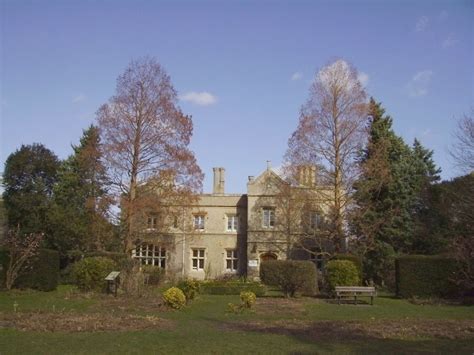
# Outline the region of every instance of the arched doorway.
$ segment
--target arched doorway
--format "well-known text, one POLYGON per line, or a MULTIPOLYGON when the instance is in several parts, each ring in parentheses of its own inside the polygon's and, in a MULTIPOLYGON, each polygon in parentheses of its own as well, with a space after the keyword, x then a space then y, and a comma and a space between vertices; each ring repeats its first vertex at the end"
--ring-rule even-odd
POLYGON ((273 253, 269 252, 268 252, 260 255, 260 260, 261 262, 273 260, 277 260, 277 255, 273 253))

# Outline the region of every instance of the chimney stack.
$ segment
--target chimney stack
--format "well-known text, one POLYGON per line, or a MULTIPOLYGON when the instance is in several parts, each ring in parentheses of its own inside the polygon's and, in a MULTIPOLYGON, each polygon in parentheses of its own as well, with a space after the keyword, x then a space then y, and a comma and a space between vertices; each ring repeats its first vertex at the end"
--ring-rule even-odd
POLYGON ((225 169, 221 167, 214 167, 213 170, 214 175, 213 188, 213 194, 224 194, 225 190, 225 169))
POLYGON ((312 187, 316 186, 316 167, 313 165, 302 165, 297 167, 297 173, 298 183, 302 186, 312 187))

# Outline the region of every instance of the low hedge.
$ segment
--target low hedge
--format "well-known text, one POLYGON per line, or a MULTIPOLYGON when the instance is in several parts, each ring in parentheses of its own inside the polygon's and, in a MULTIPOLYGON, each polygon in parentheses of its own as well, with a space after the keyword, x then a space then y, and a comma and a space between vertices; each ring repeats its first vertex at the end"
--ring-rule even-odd
POLYGON ((458 270, 458 267, 455 259, 442 256, 433 256, 411 255, 396 258, 395 262, 396 282, 396 291, 398 296, 403 297, 410 297, 414 296, 423 297, 454 297, 458 295, 460 290, 452 280, 453 280, 458 270))
POLYGON ((47 249, 39 249, 37 254, 34 256, 31 264, 27 271, 21 274, 14 283, 14 287, 22 289, 30 288, 42 291, 51 291, 56 289, 59 281, 59 276, 60 256, 58 251, 47 249))
POLYGON ((244 291, 248 291, 253 292, 257 296, 261 296, 265 295, 266 291, 266 287, 260 283, 256 282, 230 281, 205 281, 200 284, 200 294, 226 295, 240 295, 240 293, 244 291))
POLYGON ((313 295, 317 293, 317 275, 316 268, 313 262, 309 261, 285 260, 275 260, 271 261, 264 261, 260 266, 260 277, 263 283, 280 287, 286 296, 294 297, 296 292, 300 292, 307 295, 313 295))

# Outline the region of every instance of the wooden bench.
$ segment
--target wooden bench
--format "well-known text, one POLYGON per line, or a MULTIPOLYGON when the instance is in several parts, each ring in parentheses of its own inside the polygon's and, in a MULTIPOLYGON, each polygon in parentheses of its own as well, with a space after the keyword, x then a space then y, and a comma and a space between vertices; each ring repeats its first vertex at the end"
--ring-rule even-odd
POLYGON ((354 297, 355 304, 357 305, 357 296, 366 296, 371 297, 371 305, 373 305, 373 300, 376 295, 375 287, 370 287, 350 286, 335 286, 336 295, 338 300, 339 305, 342 297, 354 297))

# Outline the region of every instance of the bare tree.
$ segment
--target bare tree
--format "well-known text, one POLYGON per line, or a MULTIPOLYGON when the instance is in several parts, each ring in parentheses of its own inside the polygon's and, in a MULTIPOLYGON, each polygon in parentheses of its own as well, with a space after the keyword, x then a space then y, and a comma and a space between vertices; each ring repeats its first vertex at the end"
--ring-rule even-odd
POLYGON ((356 158, 365 141, 366 136, 367 108, 365 91, 357 77, 357 71, 344 60, 337 60, 320 69, 310 88, 310 93, 307 103, 302 107, 298 127, 289 140, 289 146, 286 156, 287 166, 294 172, 301 166, 313 165, 318 167, 318 180, 328 188, 322 190, 319 199, 327 205, 331 237, 338 251, 343 245, 345 235, 346 215, 347 209, 351 201, 352 185, 357 175, 356 158))
POLYGON ((41 233, 34 233, 24 236, 19 234, 19 228, 16 230, 12 230, 8 232, 1 245, 8 251, 8 266, 6 272, 5 286, 9 290, 13 287, 14 283, 21 274, 28 269, 31 264, 32 259, 37 253, 40 245, 45 235, 41 233))
POLYGON ((194 192, 200 190, 203 176, 192 151, 188 148, 193 130, 191 117, 183 114, 177 104, 177 95, 166 72, 154 58, 143 58, 132 62, 123 74, 118 77, 115 95, 97 111, 97 119, 103 140, 104 154, 112 180, 121 203, 122 219, 125 226, 125 251, 130 253, 133 243, 142 227, 139 216, 143 215, 143 211, 152 207, 155 211, 161 207, 185 203, 186 199, 192 197, 194 192), (149 202, 152 197, 153 203, 149 202))
POLYGON ((454 134, 455 142, 451 148, 450 153, 455 162, 457 167, 462 171, 466 173, 471 173, 474 169, 474 108, 472 108, 469 115, 465 115, 458 121, 456 130, 454 134))

